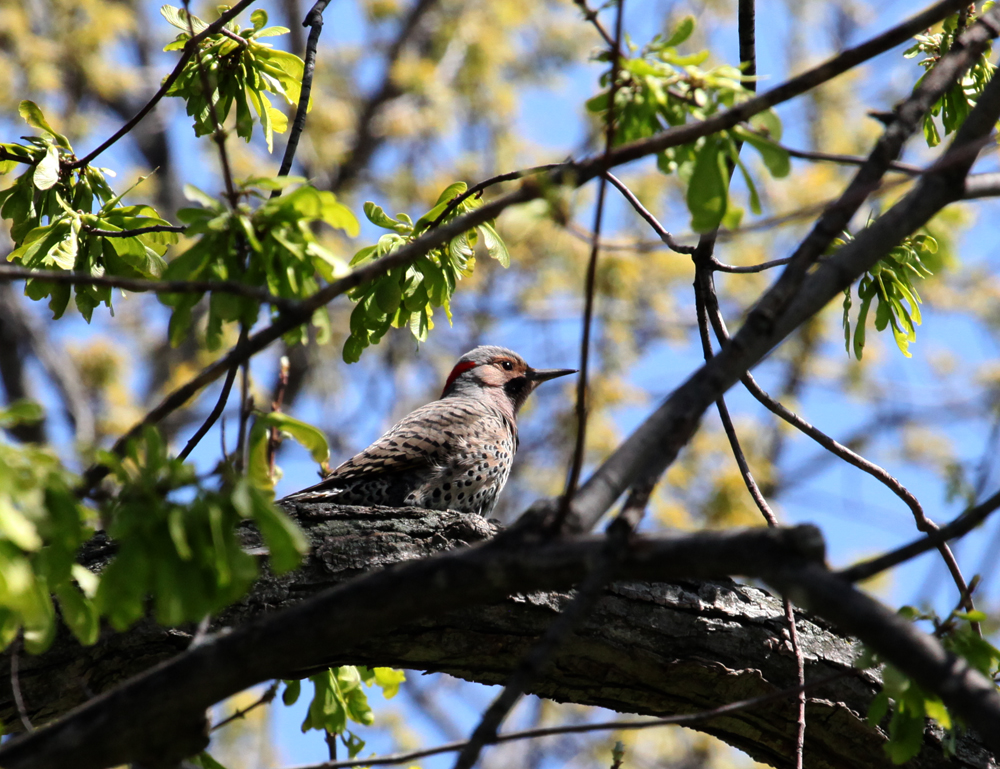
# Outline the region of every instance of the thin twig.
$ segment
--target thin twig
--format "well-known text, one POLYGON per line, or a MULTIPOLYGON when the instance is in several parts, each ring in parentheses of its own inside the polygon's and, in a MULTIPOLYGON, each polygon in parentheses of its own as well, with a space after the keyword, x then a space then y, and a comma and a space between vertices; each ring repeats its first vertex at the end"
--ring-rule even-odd
MULTIPOLYGON (((303 75, 301 83, 300 96, 279 171, 278 176, 286 176, 290 171, 301 135, 304 129, 313 82, 319 38, 323 28, 323 13, 330 0, 318 0, 303 21, 303 26, 310 27, 305 54, 303 75)), ((271 194, 272 198, 280 194, 280 189, 274 189, 271 194)))
POLYGON ((717 271, 734 274, 746 274, 762 272, 780 266, 786 265, 791 261, 791 257, 781 258, 753 265, 743 266, 739 266, 731 265, 720 262, 713 256, 709 262, 712 268, 717 271))
MULTIPOLYGON (((606 169, 599 175, 596 207, 594 217, 594 235, 585 279, 585 302, 583 315, 580 354, 580 371, 577 383, 575 414, 577 422, 576 440, 565 490, 561 500, 560 508, 553 525, 553 531, 559 532, 569 512, 571 500, 577 488, 585 457, 588 403, 590 341, 596 285, 596 272, 600 246, 600 237, 606 193, 607 177, 606 169)), ((622 35, 624 0, 617 2, 614 44, 611 53, 611 63, 608 108, 606 118, 604 160, 608 161, 613 147, 615 132, 614 103, 619 84, 620 50, 622 35)))
POLYGON ((190 280, 158 281, 107 275, 100 276, 68 271, 40 270, 9 265, 0 265, 0 282, 7 282, 30 279, 54 283, 101 286, 131 291, 138 293, 151 292, 159 294, 166 293, 194 293, 217 292, 233 294, 250 298, 286 311, 294 309, 296 301, 276 296, 263 288, 231 281, 194 281, 190 280))
MULTIPOLYGON (((238 366, 233 366, 229 371, 223 384, 222 390, 215 406, 207 418, 188 442, 178 456, 181 460, 186 459, 201 440, 218 419, 224 410, 230 395, 238 368, 238 366)), ((248 328, 246 324, 241 324, 240 336, 237 342, 237 347, 245 343, 248 335, 248 328)))
POLYGON ((565 163, 555 163, 542 165, 497 175, 484 180, 469 188, 464 192, 452 198, 439 216, 429 224, 428 229, 436 227, 443 221, 463 202, 471 197, 480 197, 487 188, 504 182, 516 180, 528 176, 553 170, 565 166, 565 163))
POLYGON ((27 732, 33 732, 34 728, 29 718, 19 683, 19 653, 22 642, 22 635, 18 633, 18 636, 11 648, 10 665, 10 678, 12 691, 19 717, 22 724, 27 732))
POLYGON ((181 233, 185 231, 186 227, 179 225, 156 225, 128 230, 108 230, 91 227, 87 225, 83 225, 82 229, 86 232, 102 237, 121 238, 133 237, 151 233, 166 232, 181 233))
MULTIPOLYGON (((796 686, 756 697, 738 701, 700 712, 639 721, 633 720, 578 724, 522 730, 497 735, 495 742, 500 743, 568 734, 587 733, 597 731, 616 731, 637 730, 672 725, 691 725, 795 695, 801 691, 814 689, 852 675, 857 675, 857 671, 843 671, 809 683, 804 686, 796 686)), ((464 748, 467 741, 449 743, 430 748, 378 757, 374 756, 368 758, 295 767, 291 769, 348 769, 352 767, 402 764, 439 754, 458 751, 464 748)))
POLYGON ((598 18, 598 12, 590 7, 585 0, 574 0, 575 4, 580 7, 583 12, 584 18, 593 25, 606 44, 615 50, 619 50, 619 47, 614 38, 612 38, 598 18))
MULTIPOLYGON (((866 162, 867 158, 836 153, 830 153, 818 151, 810 151, 797 149, 774 141, 776 146, 788 153, 791 157, 816 162, 828 162, 841 165, 861 166, 866 162)), ((889 170, 914 177, 924 172, 920 167, 910 164, 894 161, 889 166, 889 170)), ((743 126, 748 130, 755 130, 747 124, 743 126)))
POLYGON ((276 696, 279 685, 279 681, 275 680, 261 696, 258 700, 246 707, 238 710, 217 723, 211 726, 210 731, 213 732, 221 728, 238 719, 242 719, 250 712, 262 706, 272 702, 276 696))
MULTIPOLYGON (((281 356, 279 363, 278 386, 271 406, 273 412, 281 412, 283 402, 289 379, 290 362, 288 356, 281 356)), ((276 454, 281 442, 281 432, 277 426, 272 426, 268 439, 267 456, 268 464, 271 476, 274 476, 276 454)))
POLYGON ((204 38, 216 33, 227 23, 256 0, 241 0, 198 34, 193 36, 187 41, 180 59, 174 69, 163 82, 159 89, 134 117, 124 124, 116 133, 90 153, 70 164, 69 168, 74 169, 86 166, 133 129, 153 108, 162 99, 181 73, 188 60, 204 38))
MULTIPOLYGON (((609 171, 605 176, 621 193, 630 204, 650 226, 660 238, 663 244, 675 252, 681 254, 690 255, 695 252, 695 246, 687 246, 676 243, 673 237, 643 205, 632 191, 620 180, 609 171)), ((592 237, 598 237, 595 232, 592 237)))
POLYGON ((793 606, 789 598, 783 598, 783 604, 786 620, 788 624, 790 644, 796 661, 797 684, 801 687, 797 695, 796 736, 796 769, 803 769, 804 763, 804 748, 806 725, 806 711, 805 674, 805 661, 798 634, 793 606))
POLYGON ((247 433, 249 416, 253 409, 253 398, 249 391, 249 358, 241 362, 241 385, 240 412, 235 465, 238 473, 244 472, 248 466, 249 443, 247 433))
POLYGON ((0 146, 0 161, 15 161, 29 165, 33 165, 35 163, 29 158, 14 154, 5 149, 0 146))
MULTIPOLYGON (((790 410, 763 390, 748 371, 742 379, 744 386, 766 408, 805 434, 837 457, 875 478, 901 499, 910 509, 919 531, 929 533, 939 530, 938 524, 927 518, 920 503, 913 494, 885 469, 863 457, 824 433, 790 410)), ((974 601, 954 555, 947 543, 941 542, 938 548, 959 591, 967 611, 974 611, 974 601)))
POLYGON ((874 558, 859 563, 837 572, 838 576, 850 582, 856 582, 868 579, 886 570, 908 561, 930 550, 937 548, 941 543, 964 536, 978 526, 1000 507, 1000 491, 981 503, 965 511, 948 524, 906 545, 874 558))

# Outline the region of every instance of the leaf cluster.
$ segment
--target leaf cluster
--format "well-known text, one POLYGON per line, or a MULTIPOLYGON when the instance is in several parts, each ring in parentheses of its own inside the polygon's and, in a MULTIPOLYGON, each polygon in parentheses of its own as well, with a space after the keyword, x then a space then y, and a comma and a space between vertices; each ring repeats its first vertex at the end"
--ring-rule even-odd
POLYGON ((242 597, 258 573, 255 559, 242 548, 235 527, 242 521, 252 521, 260 531, 270 554, 270 568, 278 574, 295 568, 308 548, 305 537, 295 524, 246 478, 230 479, 224 476, 219 488, 207 488, 190 464, 168 455, 166 444, 156 429, 148 427, 140 438, 131 442, 122 457, 103 451, 99 460, 111 469, 113 478, 121 484, 121 491, 102 513, 107 521, 107 533, 117 545, 117 554, 101 576, 95 599, 96 609, 121 631, 146 614, 148 596, 158 623, 169 625, 197 622, 242 597))
MULTIPOLYGON (((845 336, 845 346, 849 355, 853 352, 858 361, 862 358, 866 332, 866 323, 872 302, 876 299, 875 327, 879 332, 891 325, 896 345, 905 357, 912 357, 907 346, 916 340, 915 326, 921 324, 920 296, 913 282, 933 275, 926 265, 927 257, 938 252, 937 240, 928 234, 919 234, 904 239, 860 278, 857 290, 860 303, 852 340, 850 313, 852 306, 852 286, 844 288, 843 325, 845 336)), ((839 247, 852 238, 846 234, 843 238, 834 240, 833 247, 839 247)))
MULTIPOLYGON (((261 125, 269 152, 273 150, 273 134, 286 132, 288 121, 286 115, 271 104, 267 92, 281 97, 291 106, 298 103, 305 64, 298 56, 275 48, 259 39, 289 33, 288 28, 280 26, 267 27, 268 14, 260 8, 251 14, 251 28, 243 28, 234 20, 224 26, 224 31, 202 38, 194 56, 190 57, 166 94, 183 98, 189 115, 193 117, 196 137, 214 133, 216 118, 221 124, 236 106, 236 134, 249 142, 252 136, 254 120, 251 107, 261 125), (210 104, 205 83, 212 99, 210 104)), ((191 37, 191 30, 197 35, 209 26, 204 21, 176 7, 163 5, 160 12, 170 24, 183 31, 164 51, 185 50, 191 37)))
MULTIPOLYGON (((122 206, 122 195, 116 195, 105 180, 110 170, 89 166, 73 170, 68 166, 75 158, 68 140, 49 125, 38 106, 29 101, 21 101, 19 112, 29 125, 39 131, 39 136, 26 137, 27 144, 0 144, 7 156, 20 159, 0 161, 0 172, 10 171, 16 166, 26 163, 27 169, 16 178, 11 186, 0 191, 0 216, 11 221, 11 235, 15 247, 7 258, 33 269, 72 271, 91 276, 114 276, 132 278, 159 278, 165 267, 163 256, 168 246, 178 241, 177 234, 170 232, 148 232, 129 237, 108 237, 94 234, 93 230, 122 231, 169 224, 147 205, 122 206)), ((58 284, 38 278, 26 281, 25 294, 36 301, 50 297, 49 306, 56 319, 64 313, 74 288, 64 282, 58 284)), ((88 323, 96 306, 103 303, 112 308, 112 290, 109 286, 79 285, 75 287, 75 304, 88 323)))
MULTIPOLYGON (((170 262, 162 276, 169 280, 209 280, 232 281, 266 289, 275 296, 290 299, 302 299, 318 290, 317 274, 328 282, 349 272, 344 262, 320 244, 312 228, 321 221, 355 236, 360 232, 357 219, 331 192, 318 190, 297 177, 264 178, 253 177, 239 185, 240 196, 264 198, 261 192, 302 184, 292 192, 266 200, 254 210, 242 204, 235 209, 189 185, 185 189, 186 196, 201 206, 181 209, 177 217, 187 225, 186 235, 199 237, 193 245, 170 262)), ((256 299, 225 292, 212 292, 209 303, 206 343, 211 351, 222 345, 224 324, 238 321, 249 326, 256 321, 261 303, 256 299)), ((204 294, 195 292, 182 294, 161 294, 161 301, 173 308, 169 329, 171 344, 179 344, 189 331, 193 319, 192 310, 204 294)), ((323 308, 312 316, 321 342, 329 339, 329 319, 323 308)), ((285 336, 290 343, 304 341, 309 331, 300 326, 285 336)))
MULTIPOLYGON (((305 719, 301 727, 303 733, 311 729, 324 730, 330 735, 339 736, 348 751, 350 758, 354 758, 365 746, 365 741, 347 729, 348 720, 366 726, 374 724, 374 716, 362 684, 368 687, 375 685, 380 687, 386 700, 394 697, 405 678, 404 672, 388 668, 369 668, 361 666, 342 666, 308 677, 314 687, 314 694, 305 719)), ((301 680, 286 681, 281 701, 287 706, 296 702, 301 692, 301 680)))
MULTIPOLYGON (((751 97, 753 93, 744 86, 745 78, 738 68, 726 64, 705 70, 701 67, 710 56, 707 50, 692 54, 681 54, 677 47, 689 38, 695 27, 694 17, 688 16, 681 20, 668 38, 658 35, 635 56, 621 57, 616 89, 612 87, 610 72, 602 76, 603 91, 587 102, 587 109, 607 118, 611 96, 614 89, 613 119, 615 125, 614 142, 620 144, 650 137, 669 128, 686 124, 689 120, 702 121, 751 97)), ((701 138, 694 142, 663 150, 657 157, 658 168, 665 174, 676 173, 687 188, 686 200, 691 216, 691 227, 697 232, 709 232, 722 224, 731 229, 738 226, 743 214, 742 209, 729 200, 729 181, 732 167, 739 167, 748 188, 751 211, 756 214, 762 212, 759 195, 752 177, 739 156, 740 143, 747 142, 757 150, 769 172, 778 179, 791 171, 788 153, 775 143, 781 139, 781 123, 775 112, 768 110, 753 117, 747 125, 701 138)))
MULTIPOLYGON (((894 764, 903 764, 917 755, 923 743, 926 718, 933 718, 949 733, 950 739, 945 745, 953 744, 956 730, 962 726, 952 715, 940 698, 923 690, 917 683, 889 663, 882 668, 883 688, 869 706, 868 722, 877 726, 887 715, 890 703, 894 704, 889 726, 889 740, 884 747, 894 764)), ((934 613, 922 612, 909 605, 898 610, 900 615, 911 621, 928 620, 934 624, 936 633, 945 648, 965 660, 974 668, 991 680, 995 680, 1000 672, 1000 651, 977 633, 971 625, 988 619, 982 611, 969 612, 955 611, 944 622, 934 613)), ((867 667, 878 662, 873 654, 867 651, 858 665, 867 667)))
MULTIPOLYGON (((472 274, 475 266, 475 249, 480 237, 489 255, 507 268, 510 263, 509 251, 491 222, 485 222, 425 254, 408 266, 397 267, 351 290, 347 296, 357 303, 350 317, 350 334, 343 347, 343 358, 347 363, 357 362, 366 347, 379 341, 389 329, 408 326, 419 343, 425 341, 433 323, 434 307, 442 308, 451 323, 450 301, 459 280, 472 274)), ((370 222, 390 232, 382 236, 375 245, 357 251, 350 263, 352 267, 361 266, 392 253, 425 232, 441 217, 441 224, 481 206, 481 201, 474 195, 448 210, 451 201, 468 189, 465 181, 450 184, 440 195, 435 205, 415 222, 403 212, 392 217, 372 201, 364 204, 364 212, 370 222)))
MULTIPOLYGON (((936 118, 940 119, 944 136, 948 136, 961 126, 995 72, 996 68, 989 60, 992 46, 987 46, 964 74, 938 99, 925 116, 923 123, 923 133, 929 147, 935 147, 941 142, 942 134, 937 128, 936 118)), ((944 21, 939 32, 934 33, 928 32, 914 37, 915 43, 903 53, 905 58, 924 57, 917 63, 927 71, 951 49, 962 30, 959 24, 959 15, 955 14, 944 21)), ((982 12, 988 11, 995 3, 989 2, 983 4, 982 12)), ((918 80, 918 88, 927 73, 918 80)))
MULTIPOLYGON (((53 594, 67 626, 82 643, 94 643, 99 629, 93 601, 98 578, 75 561, 78 547, 93 534, 94 515, 74 496, 73 488, 76 478, 66 470, 52 450, 29 444, 22 446, 0 441, 0 648, 5 648, 23 631, 25 648, 32 653, 43 652, 53 640, 57 625, 53 594)), ((0 411, 0 429, 42 420, 43 412, 37 404, 18 400, 0 411)))

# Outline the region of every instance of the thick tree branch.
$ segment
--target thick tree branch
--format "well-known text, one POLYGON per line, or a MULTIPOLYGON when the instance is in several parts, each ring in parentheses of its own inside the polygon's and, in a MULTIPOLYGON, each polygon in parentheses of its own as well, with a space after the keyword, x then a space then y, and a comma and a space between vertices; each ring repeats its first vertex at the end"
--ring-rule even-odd
MULTIPOLYGON (((405 509, 357 509, 328 506, 300 521, 311 529, 316 548, 304 571, 279 579, 265 576, 251 596, 219 621, 231 628, 95 699, 58 722, 0 746, 3 767, 101 766, 197 751, 204 725, 196 715, 209 704, 258 681, 289 676, 293 670, 331 664, 381 664, 439 670, 490 683, 501 681, 569 599, 532 590, 565 588, 584 577, 602 555, 603 536, 551 543, 501 537, 485 545, 428 557, 351 580, 363 568, 379 569, 400 558, 421 558, 441 548, 489 536, 488 524, 476 516, 405 509), (309 594, 317 596, 286 610, 274 611, 309 594), (323 591, 323 586, 346 580, 341 587, 323 591)), ((781 604, 760 591, 723 582, 686 582, 676 585, 622 582, 610 587, 591 618, 557 654, 549 674, 532 690, 543 696, 655 715, 697 711, 786 688, 794 679, 794 663, 788 650, 781 604)), ((977 712, 958 711, 989 739, 998 740, 996 695, 929 639, 888 611, 821 568, 821 543, 814 528, 804 527, 640 539, 620 564, 622 578, 636 581, 737 571, 790 585, 801 572, 803 589, 788 587, 791 594, 832 614, 852 613, 868 645, 906 648, 898 660, 887 647, 884 658, 902 664, 907 673, 948 690, 947 701, 963 708, 973 699, 977 712), (950 664, 964 684, 942 676, 950 664)), ((809 703, 811 725, 807 745, 815 769, 889 767, 879 746, 885 739, 863 716, 876 689, 871 677, 846 678, 809 703)), ((41 702, 34 686, 61 686, 68 692, 102 684, 82 662, 115 677, 148 665, 191 640, 187 634, 146 625, 91 651, 65 646, 71 657, 24 659, 21 676, 29 709, 41 702)), ((703 728, 771 764, 786 767, 796 731, 786 702, 712 722, 703 728)), ((800 616, 799 627, 811 681, 851 668, 857 647, 800 616)), ((977 766, 987 760, 974 742, 960 741, 959 759, 946 759, 932 730, 914 767, 977 766)))

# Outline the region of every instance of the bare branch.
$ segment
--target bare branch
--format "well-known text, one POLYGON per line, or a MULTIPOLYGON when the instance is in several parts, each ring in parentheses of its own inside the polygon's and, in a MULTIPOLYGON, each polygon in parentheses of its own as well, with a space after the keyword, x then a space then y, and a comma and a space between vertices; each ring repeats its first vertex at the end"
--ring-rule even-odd
MULTIPOLYGON (((323 27, 323 13, 330 0, 318 0, 303 21, 302 26, 308 26, 310 30, 307 41, 300 95, 288 140, 277 176, 287 176, 290 171, 301 135, 305 127, 306 115, 311 96, 319 38, 323 27)), ((274 189, 271 194, 271 198, 279 195, 281 189, 274 189)))
MULTIPOLYGON (((597 202, 594 215, 593 239, 586 273, 584 291, 584 306, 580 347, 580 367, 577 383, 575 411, 576 419, 576 438, 567 481, 561 502, 559 512, 553 524, 553 532, 560 530, 569 512, 569 503, 576 491, 585 458, 588 408, 588 395, 591 329, 593 314, 600 235, 602 226, 607 180, 607 173, 602 173, 598 180, 597 202)), ((606 165, 612 151, 615 133, 615 116, 614 107, 619 85, 624 0, 617 1, 615 36, 611 51, 610 84, 605 129, 604 161, 606 165)))
MULTIPOLYGON (((804 693, 852 674, 845 672, 816 681, 799 685, 757 697, 745 699, 700 712, 640 721, 632 720, 578 724, 522 730, 497 735, 495 740, 497 744, 528 739, 534 739, 557 735, 587 733, 597 731, 630 731, 672 725, 692 725, 751 708, 769 702, 804 693)), ((458 741, 429 748, 384 756, 295 767, 291 769, 347 769, 351 767, 400 764, 435 755, 463 750, 469 741, 458 741)))
POLYGON ((141 293, 145 292, 162 293, 194 293, 217 292, 233 294, 250 298, 286 311, 292 310, 297 306, 295 301, 273 295, 265 289, 232 281, 204 281, 192 280, 156 281, 107 275, 99 276, 69 271, 40 270, 8 265, 0 265, 0 282, 8 282, 16 280, 36 280, 61 284, 103 286, 141 293))
POLYGON ((124 238, 139 236, 145 234, 160 232, 168 232, 181 233, 185 231, 186 227, 178 225, 156 225, 128 230, 108 230, 90 227, 85 224, 82 229, 87 232, 101 237, 124 238))
POLYGON ((270 704, 274 699, 277 693, 279 686, 279 681, 275 680, 268 688, 256 701, 245 707, 236 711, 221 721, 211 726, 211 731, 215 731, 223 727, 236 720, 244 718, 248 713, 262 706, 270 704))
MULTIPOLYGON (((694 253, 696 247, 678 244, 674 241, 673 237, 642 204, 631 190, 621 181, 611 173, 607 173, 606 177, 621 193, 629 203, 651 227, 666 246, 677 253, 689 255, 694 253)), ((597 233, 593 233, 592 237, 597 238, 597 233)))
POLYGON ((34 731, 34 727, 28 717, 18 677, 19 657, 19 653, 22 642, 22 636, 19 634, 15 640, 11 651, 10 664, 10 678, 12 691, 14 696, 20 721, 24 727, 26 732, 30 733, 34 731))
MULTIPOLYGON (((234 365, 229 371, 223 384, 222 390, 215 406, 203 423, 178 455, 178 459, 186 459, 218 419, 221 415, 227 403, 234 383, 235 377, 239 367, 234 365)), ((248 326, 242 323, 237 348, 241 344, 245 344, 248 333, 248 326)))
POLYGON ((975 528, 1000 507, 1000 491, 980 504, 964 512, 950 523, 907 545, 875 558, 864 561, 837 573, 839 577, 852 582, 863 581, 897 565, 908 561, 946 542, 963 536, 975 528))

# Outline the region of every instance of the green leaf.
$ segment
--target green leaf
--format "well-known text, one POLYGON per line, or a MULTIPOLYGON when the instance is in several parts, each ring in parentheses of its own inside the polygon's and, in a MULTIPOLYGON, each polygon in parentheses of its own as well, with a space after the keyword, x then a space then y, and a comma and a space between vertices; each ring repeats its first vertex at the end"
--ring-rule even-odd
POLYGON ((314 426, 296 419, 281 412, 272 412, 257 418, 266 426, 277 426, 281 432, 295 440, 308 449, 313 459, 320 463, 328 462, 330 456, 328 443, 323 432, 314 426))
POLYGON ((62 617, 67 626, 79 642, 86 646, 93 645, 98 640, 100 629, 99 616, 93 603, 87 600, 80 590, 69 584, 62 584, 56 586, 54 591, 60 606, 62 617))
POLYGON ((345 735, 341 735, 342 742, 347 749, 349 758, 353 759, 364 749, 366 742, 352 732, 347 730, 345 735))
POLYGON ((40 190, 47 190, 54 186, 59 180, 60 166, 60 156, 58 147, 54 145, 50 145, 47 150, 46 153, 36 166, 33 175, 33 182, 36 188, 40 190))
POLYGON ((188 34, 193 27, 194 34, 198 34, 206 29, 208 25, 196 16, 190 16, 190 26, 189 27, 188 14, 185 10, 169 5, 163 5, 160 9, 161 15, 173 26, 188 34))
POLYGON ((459 181, 451 184, 443 190, 436 202, 435 206, 449 203, 454 198, 466 192, 468 188, 467 182, 459 181))
POLYGON ((387 215, 383 209, 372 201, 366 201, 363 207, 364 212, 369 221, 379 227, 391 230, 398 230, 401 226, 405 227, 402 223, 387 215))
POLYGON ((289 33, 290 29, 283 26, 272 26, 261 30, 253 35, 254 39, 276 36, 289 33))
POLYGON ((889 697, 883 688, 872 700, 869 706, 867 718, 869 725, 873 726, 878 726, 884 718, 888 712, 889 704, 889 697))
POLYGON ((259 9, 252 12, 250 18, 254 31, 258 31, 258 32, 266 26, 268 21, 268 15, 266 11, 262 9, 259 9))
POLYGON ((728 176, 718 141, 710 135, 698 151, 686 197, 689 210, 692 216, 691 227, 697 233, 709 232, 717 228, 726 212, 728 193, 728 176))
POLYGON ((395 313, 399 306, 402 298, 402 290, 397 280, 390 275, 378 280, 375 293, 376 302, 380 310, 387 314, 395 313))
POLYGON ((485 245, 490 256, 498 261, 503 267, 508 268, 510 265, 510 254, 503 240, 492 226, 488 223, 483 222, 477 229, 483 234, 485 245))
POLYGON ((207 752, 203 751, 192 759, 193 763, 199 766, 203 769, 227 769, 209 754, 207 752))
POLYGON ((406 680, 405 671, 384 667, 378 667, 373 669, 375 682, 383 690, 383 696, 387 699, 391 699, 398 693, 400 685, 406 680))
POLYGON ((687 15, 680 20, 673 30, 670 37, 663 43, 663 47, 675 47, 686 41, 694 31, 695 27, 695 18, 691 15, 687 15))
POLYGON ((783 178, 789 174, 791 169, 790 157, 787 151, 774 143, 760 136, 741 127, 737 126, 733 131, 741 139, 752 146, 760 155, 762 160, 774 178, 783 178))
POLYGON ((55 138, 59 146, 70 151, 71 147, 66 137, 52 129, 45 119, 41 109, 33 102, 29 100, 24 100, 19 103, 18 111, 21 117, 32 127, 50 135, 55 138))
POLYGON ((293 570, 299 566, 303 558, 309 551, 309 543, 302 531, 283 511, 273 505, 259 493, 254 493, 251 489, 251 498, 253 502, 253 519, 261 533, 269 553, 269 564, 271 569, 277 576, 293 570))
POLYGON ((360 233, 360 225, 357 218, 349 208, 336 201, 335 195, 331 192, 325 191, 320 191, 320 199, 321 205, 320 218, 332 227, 343 230, 352 238, 357 237, 360 233))
POLYGON ((905 763, 916 756, 920 751, 923 744, 924 732, 924 718, 923 707, 917 712, 904 711, 898 704, 890 724, 890 739, 885 748, 891 760, 897 765, 905 763))
POLYGON ((0 535, 13 543, 23 551, 35 551, 40 549, 43 544, 35 526, 21 511, 14 507, 6 495, 0 495, 0 535))
POLYGON ((282 701, 284 705, 289 706, 293 705, 299 698, 301 691, 301 680, 283 680, 285 687, 282 693, 282 701))
POLYGON ((731 155, 740 171, 748 190, 751 211, 756 215, 760 215, 762 211, 758 191, 749 172, 739 156, 734 144, 731 148, 731 155))
POLYGON ((0 410, 0 428, 7 428, 21 424, 31 424, 41 422, 44 418, 44 408, 36 402, 24 399, 18 399, 0 410))
POLYGON ((928 698, 924 700, 924 708, 928 717, 932 718, 939 723, 942 728, 949 731, 952 727, 952 721, 951 716, 947 708, 942 701, 936 698, 928 698))

